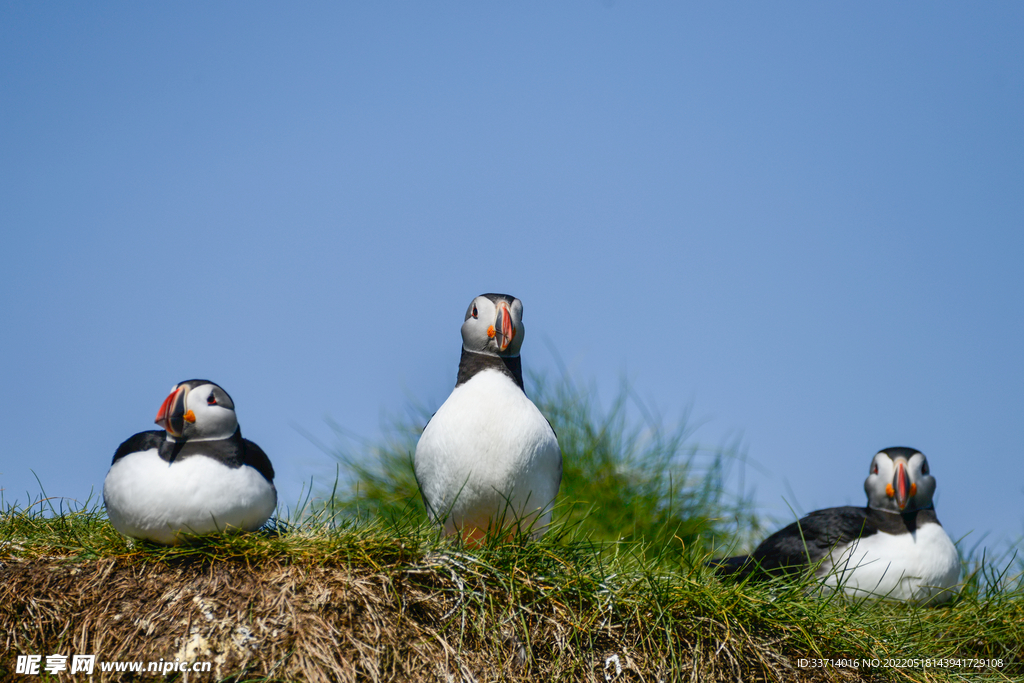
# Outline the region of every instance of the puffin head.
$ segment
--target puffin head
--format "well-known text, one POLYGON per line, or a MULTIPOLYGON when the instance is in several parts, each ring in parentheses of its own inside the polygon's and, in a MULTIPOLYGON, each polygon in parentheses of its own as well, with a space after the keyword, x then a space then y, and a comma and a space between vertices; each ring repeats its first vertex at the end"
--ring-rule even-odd
POLYGON ((522 320, 523 307, 521 301, 511 295, 489 293, 475 297, 469 306, 461 329, 464 348, 469 351, 504 357, 514 357, 519 356, 525 332, 522 320))
POLYGON ((868 497, 868 507, 902 513, 933 507, 933 497, 937 481, 932 477, 926 456, 915 449, 902 447, 891 447, 878 452, 874 457, 864 486, 868 497))
POLYGON ((238 423, 232 399, 225 390, 213 382, 195 379, 182 382, 174 386, 160 407, 155 422, 166 430, 171 440, 211 440, 228 438, 238 430, 238 423))

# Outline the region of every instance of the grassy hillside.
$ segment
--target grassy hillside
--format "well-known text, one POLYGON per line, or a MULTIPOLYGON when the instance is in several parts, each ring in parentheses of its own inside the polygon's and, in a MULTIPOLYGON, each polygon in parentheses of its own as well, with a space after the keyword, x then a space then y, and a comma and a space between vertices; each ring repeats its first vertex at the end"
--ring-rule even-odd
MULTIPOLYGON (((18 655, 95 654, 98 662, 210 662, 210 673, 170 673, 164 680, 297 681, 901 681, 1024 680, 1024 588, 1016 558, 968 560, 965 587, 953 604, 932 608, 816 595, 812 583, 743 584, 717 579, 704 566, 713 545, 745 544, 747 535, 760 535, 746 499, 726 493, 726 472, 739 464, 735 449, 696 448, 686 421, 667 429, 625 393, 605 412, 569 382, 550 387, 534 382, 530 392, 557 429, 566 459, 566 475, 554 527, 540 542, 494 539, 474 549, 440 537, 426 522, 408 463, 422 415, 398 423, 380 444, 365 445, 344 457, 352 472, 323 504, 310 503, 291 520, 258 533, 201 538, 177 549, 128 542, 116 533, 97 504, 68 507, 59 499, 42 499, 27 507, 0 506, 0 680, 85 680, 85 676, 20 677, 14 673, 18 655)), ((98 671, 91 680, 153 680, 153 676, 98 671)))
MULTIPOLYGON (((474 550, 447 543, 421 524, 331 526, 324 515, 288 529, 250 535, 207 538, 177 549, 125 543, 96 509, 45 515, 35 510, 8 509, 0 520, 0 626, 7 653, 0 662, 0 680, 12 680, 16 654, 94 654, 102 661, 211 661, 213 673, 169 680, 454 681, 891 680, 896 681, 1019 680, 1024 673, 1024 600, 1020 588, 1001 587, 1006 578, 976 572, 952 606, 934 608, 811 597, 800 584, 738 585, 708 575, 698 550, 685 553, 677 565, 653 559, 638 543, 595 544, 556 532, 542 542, 493 543, 474 550), (921 658, 1000 659, 1001 666, 926 668, 921 658), (877 666, 801 668, 800 659, 878 659, 877 666)), ((122 680, 124 674, 98 674, 94 680, 122 680)))

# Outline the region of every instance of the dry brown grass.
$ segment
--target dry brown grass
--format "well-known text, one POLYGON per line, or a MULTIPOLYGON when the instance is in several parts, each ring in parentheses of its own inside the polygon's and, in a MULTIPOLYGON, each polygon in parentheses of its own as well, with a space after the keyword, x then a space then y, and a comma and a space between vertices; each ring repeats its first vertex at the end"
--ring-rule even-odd
MULTIPOLYGON (((701 632, 656 633, 651 624, 662 621, 656 614, 626 613, 621 621, 607 605, 565 604, 573 593, 522 571, 499 577, 475 557, 452 552, 408 559, 382 569, 359 564, 271 562, 255 567, 241 559, 222 561, 194 555, 167 561, 141 561, 136 555, 75 562, 61 557, 3 558, 0 568, 0 621, 7 653, 96 653, 99 660, 212 660, 214 679, 308 681, 484 681, 838 680, 835 674, 793 669, 783 639, 729 632, 729 624, 710 615, 699 620, 701 632), (679 661, 657 661, 650 640, 673 636, 685 654, 679 661)), ((124 680, 124 674, 97 674, 93 680, 124 680)), ((210 675, 191 675, 180 680, 211 680, 210 675)))

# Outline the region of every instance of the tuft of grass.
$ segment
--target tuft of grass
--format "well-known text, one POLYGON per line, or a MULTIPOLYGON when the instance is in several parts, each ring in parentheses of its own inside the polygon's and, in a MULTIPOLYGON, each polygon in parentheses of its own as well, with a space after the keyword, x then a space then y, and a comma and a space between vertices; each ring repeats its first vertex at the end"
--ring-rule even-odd
MULTIPOLYGON (((687 547, 733 544, 760 529, 750 498, 730 493, 725 483, 732 468, 744 465, 738 444, 708 449, 693 441, 694 428, 687 415, 669 427, 649 410, 624 384, 609 408, 603 411, 594 398, 597 392, 579 387, 567 374, 553 384, 534 374, 528 378, 527 393, 556 430, 563 457, 563 480, 553 516, 554 527, 568 528, 596 542, 618 541, 641 544, 649 555, 677 563, 687 547)), ((426 515, 413 470, 413 457, 419 436, 431 415, 426 409, 414 408, 405 416, 386 425, 379 443, 357 442, 356 448, 339 446, 329 451, 345 469, 344 485, 334 494, 334 504, 341 513, 351 518, 397 518, 426 515)), ((342 443, 351 443, 351 436, 337 424, 330 423, 342 443)))

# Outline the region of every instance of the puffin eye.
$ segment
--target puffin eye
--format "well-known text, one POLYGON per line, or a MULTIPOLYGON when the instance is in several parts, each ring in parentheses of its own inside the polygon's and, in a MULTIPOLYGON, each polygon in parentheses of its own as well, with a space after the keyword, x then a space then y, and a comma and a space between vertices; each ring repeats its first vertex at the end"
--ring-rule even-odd
POLYGON ((922 474, 926 474, 925 475, 929 474, 929 468, 927 462, 924 462, 922 466, 922 474))
POLYGON ((207 399, 208 405, 216 405, 217 401, 215 395, 211 392, 207 399))
POLYGON ((879 469, 877 463, 873 464, 873 465, 871 473, 874 474, 878 474, 879 469))
POLYGON ((478 311, 476 306, 474 305, 472 310, 472 314, 471 314, 474 319, 478 318, 478 311))

